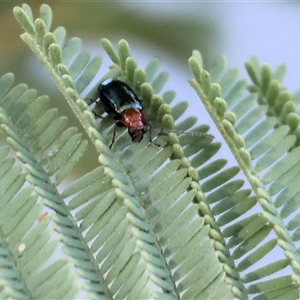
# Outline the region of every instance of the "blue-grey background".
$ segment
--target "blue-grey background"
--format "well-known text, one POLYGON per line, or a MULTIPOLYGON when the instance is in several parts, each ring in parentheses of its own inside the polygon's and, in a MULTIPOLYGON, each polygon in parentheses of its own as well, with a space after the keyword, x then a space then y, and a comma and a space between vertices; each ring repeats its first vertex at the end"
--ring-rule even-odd
MULTIPOLYGON (((83 1, 79 2, 67 1, 47 1, 53 11, 54 18, 53 27, 63 26, 67 29, 68 37, 79 36, 83 41, 86 49, 103 56, 104 62, 100 77, 104 74, 111 63, 101 47, 99 39, 105 37, 116 43, 119 39, 124 38, 130 43, 132 54, 139 62, 139 66, 144 67, 152 57, 158 57, 161 61, 161 70, 169 72, 170 78, 166 88, 176 90, 178 100, 187 100, 191 105, 191 113, 196 114, 201 119, 201 123, 207 123, 207 117, 193 90, 189 86, 187 82, 191 77, 188 67, 187 61, 193 49, 199 49, 203 55, 205 69, 209 69, 216 56, 222 54, 227 57, 228 67, 239 67, 241 72, 241 78, 247 76, 244 67, 244 62, 253 54, 257 55, 262 63, 269 63, 273 69, 281 62, 286 62, 288 70, 284 84, 289 90, 293 91, 300 87, 299 73, 300 61, 300 40, 299 36, 300 22, 299 14, 300 8, 299 2, 289 1, 272 2, 246 1, 229 2, 223 1, 152 1, 83 1)), ((14 72, 16 76, 16 82, 26 82, 31 87, 38 88, 42 93, 46 93, 56 99, 60 97, 54 85, 29 49, 18 36, 23 32, 12 14, 12 8, 23 3, 16 1, 0 2, 0 55, 1 59, 0 74, 10 71, 14 72)), ((36 18, 42 1, 29 2, 36 18)))

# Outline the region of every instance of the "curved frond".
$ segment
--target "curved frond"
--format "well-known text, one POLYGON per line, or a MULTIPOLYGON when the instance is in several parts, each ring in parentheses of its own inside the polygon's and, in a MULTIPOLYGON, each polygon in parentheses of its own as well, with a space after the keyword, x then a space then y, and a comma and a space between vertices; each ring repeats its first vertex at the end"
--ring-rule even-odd
MULTIPOLYGON (((64 298, 68 296, 72 298, 79 292, 75 284, 76 273, 71 271, 76 265, 77 271, 77 277, 87 272, 88 258, 90 265, 89 275, 94 270, 94 277, 101 280, 93 267, 91 258, 80 233, 72 221, 70 214, 57 190, 58 186, 81 157, 87 144, 74 127, 66 128, 67 118, 59 115, 56 109, 49 109, 49 100, 47 96, 36 97, 35 90, 28 90, 25 85, 18 85, 10 89, 0 100, 1 110, 1 131, 6 137, 7 143, 21 166, 13 167, 14 159, 2 157, 3 181, 1 203, 1 227, 2 239, 9 237, 8 246, 14 258, 14 262, 26 280, 24 284, 28 291, 27 298, 64 298), (64 252, 68 254, 68 258, 55 259, 56 264, 51 265, 51 267, 44 267, 57 251, 59 245, 58 240, 51 238, 54 229, 61 235, 61 239, 64 243, 64 252), (51 209, 51 220, 54 221, 54 226, 49 223, 49 217, 43 217, 42 221, 37 221, 42 213, 44 205, 51 209), (78 251, 85 250, 85 257, 78 257, 78 251), (56 274, 65 274, 61 279, 56 274), (73 246, 68 246, 71 238, 73 246), (23 113, 18 113, 21 106, 23 113), (80 262, 85 264, 84 269, 80 262)), ((13 74, 7 74, 0 79, 0 85, 13 82, 13 74)), ((0 150, 2 155, 8 154, 7 147, 0 150)), ((95 288, 94 286, 89 288, 94 294, 95 288)))
MULTIPOLYGON (((96 98, 97 85, 89 88, 89 83, 93 81, 100 66, 101 58, 93 58, 86 52, 80 52, 80 40, 72 38, 64 44, 64 30, 60 28, 53 33, 49 32, 49 15, 46 24, 40 19, 32 21, 21 8, 15 8, 15 15, 26 31, 22 37, 46 68, 87 132, 99 153, 99 166, 67 188, 59 195, 50 188, 42 193, 41 187, 35 179, 30 181, 41 195, 46 198, 45 204, 58 213, 51 216, 65 245, 62 251, 74 259, 76 267, 81 270, 81 276, 90 280, 87 289, 92 296, 92 284, 99 279, 87 265, 90 260, 89 253, 80 243, 84 240, 95 260, 95 266, 103 278, 104 292, 114 297, 149 298, 171 298, 185 296, 203 297, 209 293, 219 294, 225 289, 229 298, 240 291, 232 291, 232 286, 226 284, 224 280, 225 274, 218 253, 214 251, 213 242, 217 237, 210 239, 206 235, 214 235, 216 230, 199 215, 199 204, 204 196, 198 183, 198 171, 191 166, 179 142, 186 148, 188 141, 182 137, 178 138, 174 133, 157 135, 153 133, 161 147, 150 144, 146 138, 140 143, 124 147, 128 141, 128 137, 119 131, 112 152, 108 147, 114 121, 108 117, 96 121, 88 105, 90 101, 80 99, 80 93, 84 91, 88 97, 96 98), (195 275, 198 266, 210 270, 200 286, 195 284, 195 280, 200 280, 202 274, 195 275), (67 221, 69 212, 73 214, 78 224, 67 221), (72 232, 74 224, 78 226, 83 239, 77 237, 76 228, 72 232), (67 199, 67 207, 61 207, 62 197, 67 199), (192 251, 196 255, 185 257, 185 251, 192 251), (180 236, 171 228, 182 228, 180 236), (190 236, 184 234, 184 230, 191 230, 190 236), (177 270, 177 266, 182 263, 187 265, 177 270), (185 272, 192 267, 188 278, 185 272), (203 252, 197 251, 203 246, 203 252), (176 245, 184 245, 179 249, 176 245)), ((153 59, 144 70, 138 67, 136 62, 131 56, 127 41, 121 40, 116 51, 108 40, 102 39, 102 45, 116 65, 101 78, 115 77, 125 81, 132 86, 143 101, 144 113, 159 126, 168 129, 173 128, 174 120, 170 113, 180 117, 180 111, 184 103, 171 108, 164 100, 171 104, 174 98, 174 93, 168 91, 159 96, 168 77, 166 72, 158 73, 158 61, 153 59)), ((68 154, 79 148, 80 135, 73 134, 69 137, 67 128, 50 149, 40 157, 48 176, 56 175, 54 183, 59 184, 65 177, 59 174, 65 169, 65 160, 73 157, 68 154), (68 143, 63 143, 68 137, 68 143), (68 145, 65 152, 64 145, 68 145)), ((210 144, 212 138, 206 137, 199 145, 204 151, 210 144)), ((91 104, 97 115, 102 115, 103 107, 91 104)), ((198 128, 203 134, 209 130, 208 125, 198 128)), ((194 126, 191 122, 187 120, 188 127, 194 126)), ((182 123, 175 127, 183 130, 182 123)), ((192 151, 197 151, 197 146, 193 145, 192 151)), ((103 286, 97 282, 98 290, 103 286)))
POLYGON ((296 104, 291 95, 285 88, 281 86, 281 81, 283 80, 286 70, 285 64, 281 64, 273 73, 270 66, 266 64, 261 65, 257 57, 253 56, 245 63, 246 69, 252 81, 253 85, 249 86, 249 92, 258 94, 258 103, 261 105, 265 105, 267 110, 265 115, 277 117, 275 127, 282 125, 289 125, 289 133, 295 135, 297 139, 295 145, 299 145, 299 124, 300 118, 299 114, 296 110, 296 104))
MULTIPOLYGON (((278 80, 282 79, 285 68, 280 66, 272 76, 269 66, 260 66, 257 60, 253 59, 246 66, 255 87, 249 87, 251 94, 247 96, 245 80, 232 83, 236 76, 236 70, 225 72, 225 60, 221 56, 216 62, 212 70, 212 76, 218 83, 212 81, 209 73, 201 68, 202 63, 199 59, 199 53, 195 52, 190 60, 190 67, 195 77, 191 84, 208 110, 230 148, 253 190, 255 197, 251 196, 251 191, 238 191, 238 186, 232 189, 232 193, 218 203, 212 208, 212 212, 217 215, 217 223, 223 226, 245 214, 258 203, 262 213, 256 213, 246 218, 239 220, 223 229, 223 234, 230 239, 227 246, 233 249, 232 259, 239 261, 236 270, 243 275, 242 281, 248 286, 247 290, 248 294, 258 294, 257 298, 269 299, 283 296, 289 289, 289 298, 298 300, 299 272, 297 246, 290 236, 289 229, 289 223, 284 223, 284 219, 290 216, 299 206, 292 196, 298 193, 296 185, 296 166, 299 160, 298 147, 294 148, 296 144, 296 138, 291 127, 283 118, 283 106, 277 109, 275 102, 286 103, 290 100, 283 98, 289 94, 285 91, 280 91, 278 80), (275 247, 281 249, 281 253, 286 257, 284 261, 277 262, 274 258, 275 247), (288 265, 292 267, 292 272, 286 276, 281 276, 277 274, 288 265), (272 262, 265 264, 263 268, 254 266, 259 266, 261 259, 267 257, 272 262), (278 93, 271 89, 276 80, 278 93), (286 203, 281 212, 278 208, 286 203), (231 81, 231 88, 227 83, 231 81)), ((209 194, 206 199, 211 199, 209 194)), ((223 194, 218 191, 218 195, 223 194)))

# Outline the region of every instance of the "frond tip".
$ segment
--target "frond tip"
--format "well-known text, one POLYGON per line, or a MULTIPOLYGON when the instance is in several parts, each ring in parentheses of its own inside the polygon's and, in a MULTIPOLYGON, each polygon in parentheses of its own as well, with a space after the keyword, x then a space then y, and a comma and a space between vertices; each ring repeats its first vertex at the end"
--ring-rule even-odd
POLYGON ((283 222, 281 218, 288 218, 298 207, 293 198, 299 188, 296 184, 297 177, 295 171, 299 161, 298 148, 293 149, 297 143, 297 136, 293 132, 298 125, 298 118, 295 114, 295 104, 290 101, 291 97, 288 92, 280 88, 279 83, 282 79, 285 68, 281 66, 273 73, 268 65, 260 66, 257 59, 252 58, 246 64, 247 71, 254 85, 247 87, 251 94, 245 96, 246 81, 235 82, 237 74, 235 69, 225 72, 225 59, 219 58, 211 70, 212 76, 206 71, 201 69, 202 63, 199 55, 194 53, 189 62, 195 79, 190 82, 207 109, 233 153, 239 166, 246 176, 256 197, 249 197, 251 191, 241 191, 219 202, 211 211, 215 214, 222 214, 218 219, 217 223, 222 226, 246 213, 258 202, 263 213, 240 220, 223 230, 225 236, 231 237, 227 247, 234 248, 232 259, 241 259, 237 267, 237 272, 244 272, 254 265, 265 256, 272 256, 271 252, 277 245, 281 248, 289 261, 292 268, 292 274, 287 276, 276 275, 276 279, 264 278, 275 272, 273 268, 275 262, 266 266, 263 275, 260 268, 255 271, 251 271, 241 280, 246 283, 248 279, 254 277, 259 273, 264 281, 250 285, 246 292, 250 294, 258 294, 256 298, 265 297, 276 297, 281 296, 290 288, 289 294, 294 300, 299 296, 297 291, 299 270, 298 261, 293 250, 288 253, 286 248, 296 249, 295 245, 289 235, 288 228, 283 222), (286 119, 296 121, 287 125, 286 119), (286 202, 285 206, 279 212, 279 207, 286 202), (275 235, 274 239, 269 239, 269 234, 275 235), (278 199, 271 199, 277 193, 278 199), (273 282, 279 283, 275 289, 273 282))

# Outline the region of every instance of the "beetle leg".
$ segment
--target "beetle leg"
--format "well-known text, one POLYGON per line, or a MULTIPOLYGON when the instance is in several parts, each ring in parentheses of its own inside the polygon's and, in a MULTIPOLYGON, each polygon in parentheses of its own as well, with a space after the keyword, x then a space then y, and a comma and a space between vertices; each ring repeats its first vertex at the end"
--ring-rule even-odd
POLYGON ((109 149, 111 149, 115 141, 116 131, 117 124, 115 122, 114 126, 112 140, 110 146, 109 144, 109 149))
MULTIPOLYGON (((93 110, 90 111, 93 113, 93 114, 95 118, 103 118, 103 117, 99 115, 93 110)), ((87 104, 90 105, 92 104, 95 103, 97 104, 97 100, 95 100, 91 98, 87 99, 92 102, 91 103, 91 104, 87 104)))
POLYGON ((152 136, 152 128, 150 124, 146 125, 149 126, 149 131, 148 129, 149 133, 149 142, 152 143, 153 143, 152 136))
POLYGON ((103 120, 103 117, 97 114, 93 111, 91 112, 93 113, 95 118, 102 118, 103 120))
POLYGON ((160 147, 162 146, 158 144, 154 142, 153 143, 152 134, 152 128, 150 124, 147 124, 148 127, 149 125, 149 129, 146 131, 149 131, 149 142, 154 145, 158 147, 160 147))

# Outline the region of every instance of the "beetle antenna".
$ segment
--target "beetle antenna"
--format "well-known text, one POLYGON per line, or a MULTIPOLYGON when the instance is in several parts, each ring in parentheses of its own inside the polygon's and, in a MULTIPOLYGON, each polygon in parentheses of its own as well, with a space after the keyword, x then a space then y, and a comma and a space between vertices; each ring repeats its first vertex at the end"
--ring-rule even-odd
POLYGON ((160 133, 165 133, 163 134, 171 133, 182 134, 191 136, 202 137, 207 137, 212 139, 216 138, 212 135, 204 132, 186 131, 179 130, 173 129, 167 129, 161 128, 160 131, 160 133))
POLYGON ((149 133, 149 142, 158 147, 160 147, 162 146, 158 144, 154 142, 153 141, 152 136, 152 132, 153 128, 152 128, 151 124, 147 124, 148 127, 147 130, 149 133))

